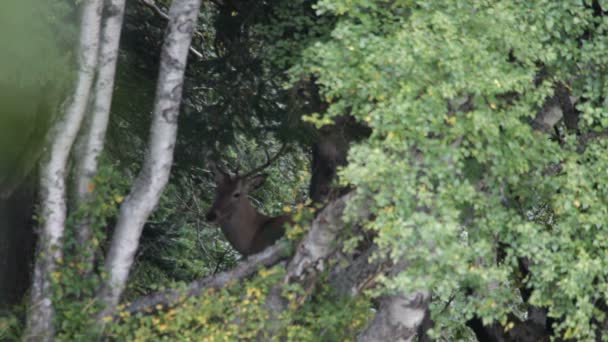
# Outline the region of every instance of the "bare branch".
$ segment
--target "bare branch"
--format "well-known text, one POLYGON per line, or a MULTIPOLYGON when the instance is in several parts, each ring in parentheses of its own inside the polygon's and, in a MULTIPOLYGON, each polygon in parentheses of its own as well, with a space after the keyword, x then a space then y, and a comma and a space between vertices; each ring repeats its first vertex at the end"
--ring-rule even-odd
MULTIPOLYGON (((284 279, 283 283, 310 275, 322 270, 321 259, 328 257, 336 249, 335 238, 336 234, 340 231, 343 225, 341 219, 346 203, 354 194, 350 193, 331 203, 321 211, 313 223, 311 230, 307 236, 300 244, 297 255, 290 262, 288 268, 288 274, 284 279)), ((153 294, 142 298, 128 305, 125 310, 132 313, 151 310, 158 304, 169 306, 177 304, 185 296, 192 296, 200 294, 205 288, 218 288, 235 279, 242 279, 251 275, 261 266, 269 266, 287 258, 287 250, 285 244, 280 242, 259 253, 251 256, 231 270, 198 280, 190 284, 185 291, 170 290, 153 294)), ((275 288, 280 290, 280 284, 275 288)))
MULTIPOLYGON (((162 9, 158 7, 154 0, 140 0, 141 3, 150 8, 155 12, 161 17, 166 20, 169 20, 169 15, 162 10, 162 9)), ((204 55, 200 52, 191 46, 189 48, 190 52, 194 54, 197 58, 202 59, 204 58, 204 55)), ((194 31, 194 34, 202 38, 205 38, 203 34, 199 31, 194 31)))
POLYGON ((187 297, 200 295, 205 289, 212 288, 218 289, 224 286, 229 282, 246 278, 252 275, 262 267, 269 267, 285 259, 288 255, 288 249, 286 244, 281 241, 257 254, 251 256, 231 270, 200 279, 190 283, 185 290, 177 290, 173 289, 152 294, 139 299, 132 303, 126 306, 125 311, 132 313, 153 311, 157 305, 162 305, 165 307, 177 305, 182 300, 187 297))

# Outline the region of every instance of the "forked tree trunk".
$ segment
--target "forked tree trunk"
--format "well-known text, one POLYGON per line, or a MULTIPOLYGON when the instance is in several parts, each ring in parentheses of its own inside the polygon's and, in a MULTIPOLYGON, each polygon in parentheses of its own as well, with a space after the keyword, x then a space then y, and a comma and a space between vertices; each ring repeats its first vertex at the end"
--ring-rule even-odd
POLYGON ((32 284, 25 336, 25 340, 50 341, 53 337, 53 319, 54 313, 51 298, 51 275, 56 268, 56 260, 61 257, 61 240, 63 236, 66 217, 66 195, 65 178, 69 154, 82 122, 94 76, 97 63, 102 0, 85 0, 82 6, 81 29, 79 45, 79 66, 77 83, 72 98, 68 100, 65 114, 57 120, 51 129, 48 136, 48 154, 42 161, 40 185, 41 195, 41 228, 38 241, 37 256, 32 284))
MULTIPOLYGON (((77 144, 75 156, 76 160, 74 193, 77 207, 90 200, 94 187, 91 181, 98 169, 98 158, 103 150, 106 132, 108 124, 113 91, 119 44, 124 14, 125 0, 109 0, 106 6, 102 27, 101 44, 99 48, 99 67, 93 95, 93 105, 90 115, 86 120, 77 144)), ((76 233, 78 243, 85 248, 81 256, 81 262, 91 267, 94 260, 94 252, 91 247, 92 228, 88 221, 79 222, 76 233)))
POLYGON ((145 222, 157 203, 169 177, 176 137, 178 116, 187 57, 192 35, 194 31, 201 2, 200 0, 175 0, 169 11, 169 23, 161 54, 160 69, 148 148, 142 169, 136 180, 130 193, 121 206, 117 223, 105 264, 108 277, 99 295, 99 299, 105 304, 107 310, 112 310, 117 304, 124 289, 145 222))

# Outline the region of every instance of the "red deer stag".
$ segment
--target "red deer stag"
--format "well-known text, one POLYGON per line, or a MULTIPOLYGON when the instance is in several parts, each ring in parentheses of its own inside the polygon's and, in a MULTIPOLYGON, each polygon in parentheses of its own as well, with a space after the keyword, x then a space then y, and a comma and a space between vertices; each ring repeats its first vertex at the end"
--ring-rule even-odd
POLYGON ((248 197, 249 192, 258 189, 266 179, 267 174, 260 174, 254 175, 269 165, 280 153, 273 158, 268 158, 267 163, 244 175, 239 175, 237 170, 234 177, 213 162, 209 165, 214 174, 217 187, 214 203, 206 215, 207 221, 218 224, 229 242, 238 252, 245 256, 257 253, 274 243, 285 234, 284 224, 291 222, 291 217, 287 215, 272 217, 266 216, 255 209, 248 197))

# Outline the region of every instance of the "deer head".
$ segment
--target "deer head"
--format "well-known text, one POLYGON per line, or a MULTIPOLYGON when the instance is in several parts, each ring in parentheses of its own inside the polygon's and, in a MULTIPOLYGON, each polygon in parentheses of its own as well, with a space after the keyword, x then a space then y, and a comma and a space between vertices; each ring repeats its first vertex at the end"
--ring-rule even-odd
POLYGON ((257 190, 264 182, 266 178, 266 174, 262 174, 249 178, 244 178, 237 175, 232 176, 214 164, 210 164, 210 168, 214 174, 216 186, 216 196, 214 201, 206 216, 207 221, 214 223, 219 223, 224 221, 228 218, 232 216, 241 209, 251 203, 248 197, 249 192, 257 190))
POLYGON ((264 182, 267 175, 259 172, 273 161, 269 158, 266 164, 244 175, 239 175, 237 171, 233 176, 214 163, 209 164, 210 168, 214 174, 216 185, 216 197, 206 216, 207 220, 220 226, 229 243, 239 252, 245 256, 256 253, 271 245, 284 234, 284 224, 290 220, 289 216, 270 217, 261 213, 254 208, 248 196, 250 192, 259 188, 264 182))

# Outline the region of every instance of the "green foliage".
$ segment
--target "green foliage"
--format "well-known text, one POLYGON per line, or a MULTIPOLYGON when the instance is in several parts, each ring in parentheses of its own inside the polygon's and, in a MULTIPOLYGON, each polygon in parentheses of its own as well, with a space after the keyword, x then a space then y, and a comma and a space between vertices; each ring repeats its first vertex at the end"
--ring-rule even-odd
POLYGON ((157 209, 147 223, 141 243, 141 248, 128 284, 125 296, 126 300, 133 299, 164 287, 173 287, 182 282, 187 282, 234 266, 238 255, 224 239, 220 230, 210 226, 204 219, 205 212, 210 206, 213 194, 213 186, 204 187, 197 184, 192 175, 182 175, 170 184, 165 190, 157 209))
POLYGON ((22 334, 23 327, 18 317, 23 315, 22 310, 24 308, 12 308, 12 311, 10 313, 6 313, 0 314, 0 341, 11 341, 18 340, 22 334))
MULTIPOLYGON (((280 148, 279 140, 294 140, 287 134, 276 129, 286 118, 286 112, 277 99, 284 95, 279 81, 268 76, 271 72, 269 67, 258 68, 263 47, 257 39, 241 39, 232 27, 241 27, 248 32, 252 21, 246 17, 252 13, 235 13, 219 11, 215 5, 206 2, 199 18, 199 31, 194 44, 205 56, 203 62, 191 56, 187 72, 175 159, 170 182, 155 212, 144 229, 141 244, 125 295, 128 300, 163 287, 168 287, 232 267, 240 257, 229 245, 218 228, 207 223, 204 217, 215 195, 213 177, 206 165, 210 159, 224 163, 231 170, 238 168, 244 172, 264 163, 266 159, 265 149, 272 155, 280 148), (236 78, 242 81, 235 85, 236 78)), ((158 20, 146 7, 136 3, 127 3, 127 19, 118 69, 117 88, 112 109, 112 120, 107 144, 110 156, 128 175, 137 174, 143 156, 149 127, 149 113, 153 100, 156 77, 156 65, 164 22, 158 20), (141 42, 141 36, 156 38, 141 42)), ((308 163, 306 153, 291 143, 286 153, 265 171, 269 176, 264 187, 252 195, 253 204, 267 215, 279 214, 283 208, 305 200, 308 163)), ((255 10, 256 19, 264 18, 265 14, 255 10)))
MULTIPOLYGON (((331 117, 349 113, 373 130, 371 137, 350 149, 349 166, 342 171, 342 181, 357 188, 361 200, 350 203, 351 214, 365 204, 375 215, 365 226, 376 233, 380 252, 409 265, 401 275, 383 281, 387 290, 406 292, 422 288, 433 290, 433 335, 446 341, 472 338, 464 323, 474 316, 509 327, 508 314, 524 317, 528 305, 544 306, 556 320, 556 334, 567 339, 590 340, 596 337, 597 322, 607 319, 601 305, 606 303, 608 194, 605 179, 608 168, 607 143, 601 139, 608 124, 606 75, 608 64, 607 21, 595 12, 589 1, 422 1, 322 0, 317 4, 299 1, 236 2, 242 7, 204 5, 196 46, 206 57, 189 65, 173 178, 154 215, 145 227, 141 247, 126 294, 127 300, 232 267, 239 258, 218 232, 201 220, 214 195, 212 177, 205 165, 209 152, 233 169, 248 170, 266 161, 264 150, 277 151, 281 141, 309 143, 313 134, 298 121, 303 113, 312 123, 327 123, 331 117), (577 132, 558 125, 559 137, 534 131, 529 123, 557 84, 564 84, 577 99, 581 118, 577 132), (286 91, 287 80, 316 80, 329 109, 319 114, 311 95, 286 91), (522 276, 519 265, 523 259, 530 263, 530 275, 522 276), (529 303, 523 303, 520 289, 532 290, 529 303)), ((369 298, 342 299, 325 287, 304 290, 295 285, 284 291, 291 308, 275 321, 262 303, 284 271, 273 268, 248 281, 188 299, 169 311, 134 317, 122 314, 120 323, 109 325, 109 339, 230 340, 264 338, 274 323, 284 324, 275 338, 291 340, 350 340, 371 316, 369 298)), ((56 26, 73 11, 61 0, 34 5, 32 1, 8 3, 0 15, 0 37, 9 51, 0 58, 0 88, 5 115, 0 116, 0 127, 25 127, 33 121, 31 130, 10 129, 0 136, 0 146, 15 146, 15 135, 43 137, 65 80, 74 33, 71 25, 56 26), (21 31, 17 11, 42 20, 26 21, 30 27, 21 31), (40 116, 32 114, 49 97, 40 116)), ((130 1, 108 146, 114 169, 104 169, 96 181, 96 200, 72 215, 70 225, 83 217, 90 218, 98 233, 92 243, 103 245, 103 231, 126 192, 126 184, 138 171, 147 136, 162 23, 130 1)), ((90 300, 99 278, 81 276, 95 266, 77 264, 78 247, 68 234, 63 265, 54 276, 59 341, 89 338, 88 322, 97 305, 90 300)), ((254 204, 267 214, 295 210, 305 223, 311 214, 296 204, 305 202, 308 161, 306 149, 292 148, 267 170, 270 175, 264 189, 252 195, 254 204)), ((0 154, 0 186, 25 173, 4 165, 17 165, 21 151, 0 154)), ((15 336, 20 330, 17 319, 0 320, 0 339, 15 336)), ((302 223, 289 229, 288 238, 297 239, 304 233, 302 223)))
MULTIPOLYGON (((117 214, 119 205, 124 199, 123 195, 129 185, 124 177, 117 171, 115 166, 104 161, 97 174, 93 179, 89 187, 93 194, 92 198, 69 215, 66 225, 66 232, 63 242, 62 258, 57 261, 58 267, 51 275, 53 289, 52 298, 56 314, 55 319, 56 334, 54 340, 61 341, 90 340, 97 337, 93 318, 102 306, 94 300, 103 276, 102 259, 91 264, 85 256, 93 251, 100 257, 99 249, 104 243, 106 239, 106 229, 109 223, 117 214), (85 246, 81 244, 76 240, 76 231, 83 222, 88 222, 93 232, 92 237, 85 246)), ((0 316, 0 340, 18 340, 24 328, 22 319, 25 314, 25 307, 16 307, 7 315, 0 316)), ((26 295, 24 302, 28 299, 26 295)))
MULTIPOLYGON (((132 299, 164 287, 173 287, 181 282, 185 282, 231 268, 235 265, 240 256, 227 242, 219 228, 206 222, 204 217, 215 195, 215 186, 211 172, 205 168, 194 168, 188 172, 179 172, 174 176, 166 189, 156 210, 146 225, 142 238, 140 251, 125 294, 125 299, 132 299)), ((262 212, 268 215, 279 215, 284 208, 305 200, 307 173, 307 161, 302 152, 296 149, 292 149, 276 160, 265 172, 269 175, 262 189, 252 194, 252 202, 262 212)), ((273 155, 280 147, 275 140, 264 141, 265 146, 243 136, 238 136, 237 144, 225 151, 224 163, 233 170, 239 167, 243 173, 266 162, 265 147, 273 155)))
POLYGON ((327 116, 350 113, 374 129, 371 138, 351 150, 349 166, 342 172, 345 181, 357 187, 359 196, 370 199, 375 218, 366 225, 378 233, 377 244, 395 260, 406 260, 409 267, 403 274, 385 281, 387 288, 408 291, 419 288, 431 288, 440 302, 449 302, 459 310, 435 310, 436 332, 449 339, 459 334, 452 320, 461 326, 474 315, 506 324, 506 313, 520 312, 521 298, 516 288, 520 285, 534 290, 530 303, 548 308, 550 316, 561 318, 555 330, 564 338, 593 339, 594 319, 603 320, 604 315, 595 304, 608 300, 604 287, 608 275, 605 255, 608 212, 604 183, 607 158, 604 141, 591 141, 584 153, 580 153, 575 135, 566 135, 563 145, 532 129, 529 123, 556 83, 567 84, 581 101, 576 108, 583 113, 579 135, 606 128, 606 32, 608 21, 594 14, 588 2, 514 1, 344 1, 320 1, 317 13, 339 17, 330 39, 308 47, 300 64, 292 69, 295 78, 312 72, 322 86, 322 93, 330 105, 327 116), (532 277, 518 279, 517 264, 523 257, 531 261, 532 277), (460 110, 446 105, 448 100, 469 99, 472 109, 460 110), (560 162, 561 170, 553 175, 546 171, 560 162), (537 76, 542 72, 547 75, 539 85, 537 76))
POLYGON ((272 340, 305 341, 332 340, 354 340, 355 334, 367 321, 370 314, 368 299, 364 297, 356 299, 338 298, 326 287, 316 290, 313 298, 301 304, 296 298, 301 298, 304 289, 296 287, 285 292, 285 297, 289 299, 289 309, 278 317, 265 308, 265 300, 270 290, 284 275, 284 270, 276 267, 271 269, 261 269, 256 277, 243 283, 232 284, 219 290, 207 289, 201 296, 188 298, 176 307, 151 315, 142 315, 130 316, 127 312, 119 313, 121 321, 116 324, 109 324, 107 335, 112 340, 132 340, 136 341, 159 340, 193 340, 200 341, 270 339, 269 331, 274 327, 281 327, 272 340))
POLYGON ((91 264, 83 258, 86 254, 97 250, 106 238, 106 228, 110 219, 116 216, 119 204, 123 201, 123 194, 128 185, 112 165, 103 165, 91 183, 90 188, 94 195, 91 200, 83 204, 73 213, 68 217, 66 234, 63 246, 63 258, 58 260, 59 268, 51 275, 53 282, 53 301, 56 312, 55 322, 57 330, 55 338, 59 341, 68 341, 89 339, 94 337, 95 333, 93 317, 101 307, 95 300, 95 296, 101 282, 102 268, 100 263, 91 264), (80 245, 76 238, 76 231, 82 222, 88 222, 93 232, 93 236, 89 242, 90 246, 80 245))

